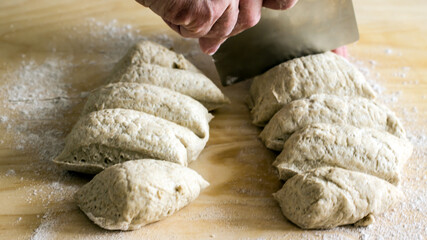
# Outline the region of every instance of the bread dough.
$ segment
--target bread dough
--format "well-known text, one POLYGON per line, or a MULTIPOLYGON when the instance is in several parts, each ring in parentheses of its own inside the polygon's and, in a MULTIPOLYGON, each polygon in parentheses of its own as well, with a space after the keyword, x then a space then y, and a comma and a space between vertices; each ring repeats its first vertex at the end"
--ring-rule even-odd
POLYGON ((338 96, 332 95, 318 94, 320 95, 314 95, 308 98, 296 100, 284 105, 281 110, 274 115, 259 136, 267 147, 277 151, 281 151, 286 140, 296 131, 311 124, 317 123, 344 124, 352 125, 358 127, 365 127, 374 128, 381 131, 386 131, 399 137, 405 138, 405 131, 399 120, 393 112, 384 106, 366 98, 338 96))
POLYGON ((196 159, 206 144, 208 138, 200 139, 190 130, 174 123, 145 113, 132 110, 122 109, 107 109, 87 114, 80 119, 73 128, 66 140, 66 145, 63 152, 53 161, 68 170, 89 173, 97 173, 105 168, 124 161, 143 158, 153 158, 177 163, 185 166, 190 162, 196 159))
POLYGON ((325 167, 316 169, 296 175, 287 181, 282 188, 277 193, 273 194, 274 198, 278 201, 285 217, 295 224, 304 229, 325 229, 355 223, 360 226, 365 226, 373 221, 372 215, 377 215, 382 213, 398 202, 403 199, 403 194, 398 188, 383 180, 366 174, 332 167, 325 167))
POLYGON ((171 215, 196 199, 201 191, 209 185, 199 174, 192 170, 174 163, 156 160, 143 159, 143 160, 130 161, 112 166, 103 171, 97 175, 87 184, 82 187, 75 195, 75 200, 82 211, 95 223, 103 228, 111 230, 131 230, 138 229, 144 225, 158 221, 171 215))
POLYGON ((201 73, 196 73, 188 71, 167 68, 155 65, 147 64, 140 64, 136 65, 131 65, 127 67, 123 74, 113 74, 109 82, 130 82, 145 83, 167 88, 172 90, 189 96, 200 102, 209 110, 213 110, 222 106, 230 102, 228 98, 224 96, 220 89, 209 79, 201 73))
POLYGON ((174 91, 148 84, 134 83, 114 83, 99 88, 93 91, 89 97, 83 110, 82 115, 98 110, 119 108, 136 110, 150 114, 173 122, 184 127, 188 128, 201 138, 209 138, 209 122, 213 117, 202 104, 192 98, 174 91))
POLYGON ((412 146, 407 140, 397 137, 386 132, 382 132, 374 129, 362 129, 347 125, 314 124, 295 132, 285 143, 283 150, 273 164, 278 170, 281 179, 286 180, 296 174, 312 169, 325 166, 339 167, 351 170, 362 172, 373 175, 395 184, 399 182, 401 168, 412 153, 412 146))
POLYGON ((147 64, 140 64, 136 65, 131 65, 127 67, 123 74, 117 75, 118 74, 113 74, 109 82, 130 82, 145 83, 167 88, 172 90, 189 96, 200 102, 209 110, 213 110, 229 103, 229 99, 223 95, 221 91, 212 81, 202 74, 188 71, 167 68, 155 65, 147 64))
POLYGON ((147 63, 169 68, 185 70, 200 73, 200 70, 199 70, 181 54, 176 53, 157 43, 149 41, 141 41, 136 44, 128 50, 127 54, 123 57, 115 67, 114 71, 119 71, 123 70, 123 66, 127 66, 135 64, 147 63))
POLYGON ((294 100, 308 97, 314 94, 324 93, 340 96, 363 97, 372 99, 376 96, 360 71, 345 59, 331 52, 298 58, 283 63, 254 78, 250 90, 249 105, 254 125, 264 126, 276 112, 280 110, 282 106, 294 100))
POLYGON ((230 102, 229 100, 213 82, 199 71, 180 55, 178 55, 164 48, 159 48, 158 44, 147 42, 142 42, 130 49, 128 54, 124 56, 122 60, 117 63, 109 80, 110 83, 117 82, 132 82, 145 83, 167 88, 172 90, 189 96, 200 102, 209 110, 214 110, 230 102))

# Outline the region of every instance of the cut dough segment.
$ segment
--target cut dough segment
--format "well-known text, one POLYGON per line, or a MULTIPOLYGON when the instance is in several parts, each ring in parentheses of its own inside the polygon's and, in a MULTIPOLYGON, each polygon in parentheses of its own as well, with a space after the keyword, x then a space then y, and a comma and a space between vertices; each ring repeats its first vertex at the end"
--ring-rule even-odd
POLYGON ((77 203, 81 210, 95 223, 103 228, 111 230, 133 230, 138 229, 143 226, 166 218, 187 205, 198 197, 199 193, 209 185, 200 175, 193 170, 174 163, 164 161, 147 159, 142 159, 118 164, 108 168, 97 175, 87 184, 82 187, 74 196, 77 203))
POLYGON ((358 127, 367 127, 388 132, 399 137, 405 138, 405 132, 400 122, 394 113, 386 107, 366 98, 340 96, 320 94, 314 95, 308 98, 296 100, 284 105, 281 110, 274 115, 261 133, 260 137, 266 146, 271 149, 279 151, 283 149, 283 145, 293 132, 314 123, 346 124, 358 127))
POLYGON ((145 63, 157 65, 164 67, 178 69, 186 70, 199 73, 200 71, 190 62, 181 54, 176 53, 161 45, 150 41, 141 41, 129 49, 127 53, 119 62, 115 67, 115 71, 120 71, 127 66, 137 64, 145 63))
POLYGON ((177 69, 168 68, 150 64, 140 63, 142 64, 133 64, 128 66, 124 66, 118 71, 113 74, 109 82, 129 82, 146 83, 173 90, 189 96, 200 102, 209 110, 213 110, 231 102, 212 81, 203 74, 177 69))
POLYGON ((250 91, 249 107, 252 108, 251 113, 254 125, 264 126, 270 119, 283 105, 295 100, 308 97, 314 94, 318 94, 322 93, 342 96, 363 97, 372 99, 376 96, 360 71, 345 59, 331 52, 298 58, 283 63, 254 78, 250 91))
POLYGON ((342 225, 353 224, 360 226, 366 226, 373 222, 373 215, 381 214, 401 200, 403 199, 403 194, 398 188, 383 180, 366 174, 332 167, 325 167, 316 169, 296 175, 287 181, 282 188, 277 193, 273 194, 274 198, 278 201, 285 217, 303 229, 324 229, 331 228, 342 225))
POLYGON ((71 132, 67 137, 66 145, 63 152, 53 161, 66 169, 80 172, 91 173, 97 173, 105 168, 118 163, 134 159, 145 158, 152 158, 175 162, 184 166, 197 158, 207 142, 207 138, 201 139, 190 130, 174 123, 145 113, 132 110, 122 109, 107 109, 87 114, 80 119, 73 128, 71 132))
POLYGON ((411 156, 412 150, 412 145, 406 140, 387 133, 372 129, 362 129, 347 125, 314 124, 295 132, 285 143, 282 151, 273 164, 278 170, 281 179, 286 180, 296 174, 312 169, 325 166, 341 167, 347 169, 366 173, 381 178, 394 184, 398 184, 400 177, 400 171, 407 159, 411 156))
POLYGON ((104 86, 93 91, 89 97, 83 110, 82 115, 98 110, 119 108, 136 110, 150 114, 173 122, 184 127, 188 128, 201 138, 208 138, 209 134, 209 122, 213 117, 202 104, 192 98, 174 91, 148 84, 132 83, 115 83, 104 86))

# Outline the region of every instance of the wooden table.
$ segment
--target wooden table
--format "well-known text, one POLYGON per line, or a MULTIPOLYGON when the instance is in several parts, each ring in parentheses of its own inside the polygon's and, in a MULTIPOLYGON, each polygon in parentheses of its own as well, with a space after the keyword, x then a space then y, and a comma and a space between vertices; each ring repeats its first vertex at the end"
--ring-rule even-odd
POLYGON ((426 230, 425 226, 426 160, 425 133, 427 98, 427 4, 425 0, 398 1, 394 0, 354 1, 361 35, 360 42, 349 47, 353 58, 379 87, 381 99, 402 117, 412 141, 415 141, 415 153, 405 168, 403 189, 412 189, 407 193, 420 197, 414 200, 410 195, 407 203, 379 218, 373 227, 366 229, 347 227, 326 231, 302 231, 287 221, 270 195, 281 187, 270 166, 275 154, 264 147, 257 138, 260 129, 251 125, 248 111, 243 100, 248 88, 248 83, 242 83, 222 89, 232 100, 232 104, 214 112, 215 118, 211 123, 211 137, 199 160, 190 165, 212 184, 196 201, 168 219, 131 232, 108 232, 91 223, 72 201, 72 194, 91 177, 74 173, 67 173, 55 168, 48 160, 60 150, 65 136, 77 119, 87 91, 101 85, 112 65, 132 43, 146 35, 184 53, 214 81, 219 83, 212 61, 199 51, 194 40, 182 40, 169 30, 159 18, 133 1, 117 0, 68 0, 56 1, 2 0, 0 4, 0 99, 2 103, 0 107, 0 239, 7 239, 135 239, 294 239, 298 238, 311 239, 365 239, 391 236, 395 239, 406 237, 410 239, 425 238, 426 230))

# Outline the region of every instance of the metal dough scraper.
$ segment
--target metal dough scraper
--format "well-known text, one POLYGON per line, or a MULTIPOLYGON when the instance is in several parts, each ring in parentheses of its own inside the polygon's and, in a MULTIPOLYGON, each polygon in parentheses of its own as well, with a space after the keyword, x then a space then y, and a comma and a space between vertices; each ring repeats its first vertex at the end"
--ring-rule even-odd
POLYGON ((235 83, 260 74, 273 67, 283 62, 294 58, 328 51, 358 40, 359 36, 353 6, 351 0, 300 0, 293 8, 283 11, 263 9, 260 22, 256 26, 228 39, 213 56, 218 73, 224 86, 230 85, 235 83))

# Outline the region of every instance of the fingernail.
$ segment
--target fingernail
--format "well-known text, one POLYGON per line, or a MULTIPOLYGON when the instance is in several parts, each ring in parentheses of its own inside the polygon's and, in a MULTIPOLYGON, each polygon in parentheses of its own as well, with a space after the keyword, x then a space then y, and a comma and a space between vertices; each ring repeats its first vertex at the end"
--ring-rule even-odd
POLYGON ((208 49, 206 52, 208 55, 212 55, 219 49, 220 45, 217 45, 213 47, 208 49))

